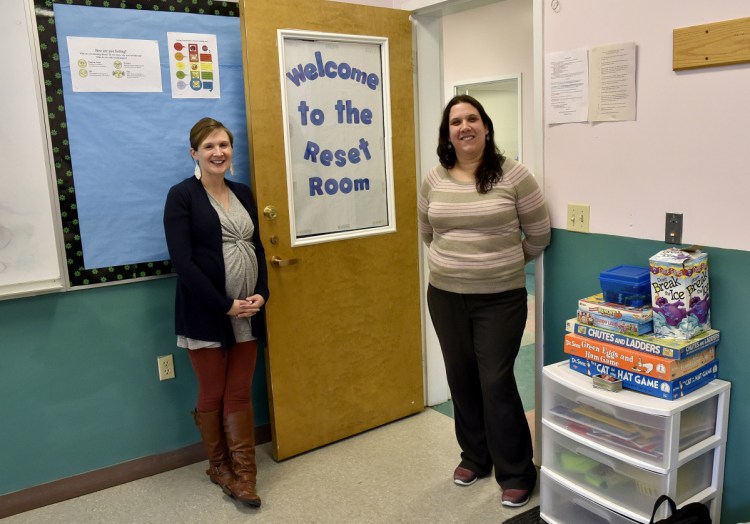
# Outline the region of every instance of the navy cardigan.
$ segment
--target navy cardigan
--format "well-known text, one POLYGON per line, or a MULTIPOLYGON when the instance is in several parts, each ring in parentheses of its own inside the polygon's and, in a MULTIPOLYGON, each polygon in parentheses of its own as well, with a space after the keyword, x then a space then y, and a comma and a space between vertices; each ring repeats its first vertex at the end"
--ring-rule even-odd
MULTIPOLYGON (((200 181, 193 176, 171 187, 167 197, 164 212, 164 226, 169 254, 178 278, 175 303, 175 324, 176 334, 200 340, 219 341, 224 349, 236 344, 228 312, 231 308, 236 297, 227 296, 225 286, 225 267, 223 257, 221 230, 219 217, 200 181)), ((258 262, 258 279, 254 294, 260 294, 267 301, 269 297, 266 261, 258 226, 258 216, 250 188, 243 184, 225 180, 228 186, 248 212, 255 227, 253 242, 258 262)), ((261 341, 266 341, 265 318, 265 307, 251 319, 253 335, 261 341)))

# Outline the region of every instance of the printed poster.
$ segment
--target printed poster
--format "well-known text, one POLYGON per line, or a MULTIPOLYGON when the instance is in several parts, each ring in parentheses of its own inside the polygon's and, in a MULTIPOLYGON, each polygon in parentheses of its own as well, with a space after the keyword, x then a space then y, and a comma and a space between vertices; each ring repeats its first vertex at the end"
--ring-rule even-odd
POLYGON ((325 35, 326 39, 315 38, 321 34, 307 33, 305 38, 287 36, 282 33, 280 37, 280 53, 285 120, 285 135, 291 211, 293 245, 343 238, 350 238, 394 230, 390 121, 386 95, 389 91, 387 83, 387 68, 383 58, 384 41, 366 37, 334 40, 347 35, 325 35))
POLYGON ((114 39, 67 36, 67 42, 73 92, 162 92, 161 72, 158 45, 157 40, 114 39))
POLYGON ((219 59, 216 35, 209 34, 176 33, 168 32, 167 36, 169 51, 170 81, 172 92, 172 98, 198 98, 205 99, 220 98, 219 59))
POLYGON ((546 118, 548 124, 556 124, 576 122, 584 122, 588 120, 589 97, 589 90, 588 53, 586 49, 577 49, 569 51, 550 53, 545 56, 545 72, 547 79, 545 84, 546 118))

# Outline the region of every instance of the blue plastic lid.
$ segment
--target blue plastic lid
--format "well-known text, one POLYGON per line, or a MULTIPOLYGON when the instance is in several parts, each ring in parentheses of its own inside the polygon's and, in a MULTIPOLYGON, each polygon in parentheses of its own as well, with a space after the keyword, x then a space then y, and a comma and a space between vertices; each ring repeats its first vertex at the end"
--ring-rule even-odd
POLYGON ((650 273, 648 268, 629 265, 620 265, 600 273, 600 278, 612 282, 633 285, 650 285, 650 273))

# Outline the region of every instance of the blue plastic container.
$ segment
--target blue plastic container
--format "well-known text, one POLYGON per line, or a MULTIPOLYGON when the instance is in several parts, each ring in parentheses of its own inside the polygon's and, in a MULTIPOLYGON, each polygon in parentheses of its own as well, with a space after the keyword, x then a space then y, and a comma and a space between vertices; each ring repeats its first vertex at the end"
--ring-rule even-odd
POLYGON ((648 268, 629 265, 621 265, 600 273, 600 283, 605 301, 620 304, 631 307, 651 306, 650 280, 650 273, 648 268))

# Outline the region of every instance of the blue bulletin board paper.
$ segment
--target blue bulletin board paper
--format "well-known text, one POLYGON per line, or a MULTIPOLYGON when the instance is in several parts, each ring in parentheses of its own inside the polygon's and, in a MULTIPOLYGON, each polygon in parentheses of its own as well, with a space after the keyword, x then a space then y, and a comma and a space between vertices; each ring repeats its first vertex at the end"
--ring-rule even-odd
POLYGON ((222 122, 234 135, 234 164, 237 182, 249 183, 249 162, 239 18, 188 13, 162 12, 53 4, 62 76, 64 101, 84 263, 86 269, 163 261, 169 258, 164 235, 162 218, 165 198, 170 187, 193 174, 193 162, 189 153, 189 130, 202 117, 209 116, 222 122), (70 65, 66 40, 68 36, 152 40, 158 41, 163 90, 155 93, 129 93, 73 92, 70 65), (221 83, 221 97, 217 99, 172 99, 167 36, 168 32, 194 33, 216 35, 221 83))

